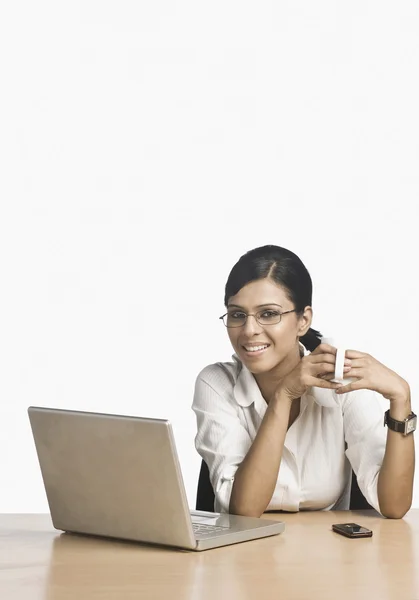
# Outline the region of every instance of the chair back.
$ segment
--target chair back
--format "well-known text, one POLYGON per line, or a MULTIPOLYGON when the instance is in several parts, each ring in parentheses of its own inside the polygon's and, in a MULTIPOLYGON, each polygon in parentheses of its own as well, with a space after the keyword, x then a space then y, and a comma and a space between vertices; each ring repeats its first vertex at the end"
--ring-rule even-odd
POLYGON ((197 510, 207 511, 210 512, 214 512, 214 507, 215 497, 213 489, 210 480, 208 467, 204 460, 202 460, 201 465, 199 476, 197 492, 196 507, 197 510))

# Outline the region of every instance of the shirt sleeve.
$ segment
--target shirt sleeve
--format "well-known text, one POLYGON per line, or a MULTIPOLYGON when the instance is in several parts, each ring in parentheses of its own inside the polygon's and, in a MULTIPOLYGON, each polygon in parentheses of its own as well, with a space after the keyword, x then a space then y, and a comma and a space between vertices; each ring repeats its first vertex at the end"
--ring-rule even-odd
POLYGON ((361 491, 371 506, 380 512, 377 487, 379 474, 384 458, 386 443, 386 430, 383 424, 384 422, 385 400, 381 395, 373 391, 367 390, 358 390, 345 395, 342 402, 345 439, 347 445, 346 454, 356 475, 359 487, 361 491))
MULTIPOLYGON (((227 384, 231 389, 222 383, 223 375, 219 376, 215 382, 212 376, 212 382, 205 379, 205 369, 197 377, 192 408, 196 415, 197 423, 197 434, 195 438, 195 445, 198 452, 209 468, 210 479, 215 495, 215 512, 229 512, 230 499, 235 473, 246 455, 252 443, 248 432, 241 422, 238 413, 239 407, 234 405, 228 395, 233 393, 231 383, 227 384)), ((225 374, 225 380, 229 376, 225 374)))

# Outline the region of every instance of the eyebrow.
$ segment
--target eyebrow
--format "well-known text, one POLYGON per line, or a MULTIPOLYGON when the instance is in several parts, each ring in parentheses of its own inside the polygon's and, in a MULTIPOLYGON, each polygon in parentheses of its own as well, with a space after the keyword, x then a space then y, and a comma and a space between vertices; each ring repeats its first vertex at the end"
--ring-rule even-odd
MULTIPOLYGON (((259 305, 255 308, 261 308, 269 306, 277 306, 281 308, 282 308, 282 306, 278 304, 274 303, 266 303, 264 304, 259 305)), ((238 308, 244 310, 246 310, 242 306, 234 304, 230 304, 226 307, 228 308, 235 307, 233 308, 238 308)))

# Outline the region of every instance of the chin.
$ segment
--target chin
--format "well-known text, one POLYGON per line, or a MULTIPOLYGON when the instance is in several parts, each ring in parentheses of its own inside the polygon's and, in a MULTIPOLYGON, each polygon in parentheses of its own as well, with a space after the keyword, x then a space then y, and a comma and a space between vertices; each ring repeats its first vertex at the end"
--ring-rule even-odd
POLYGON ((254 375, 258 375, 269 371, 271 369, 263 368, 262 366, 248 365, 246 363, 246 366, 250 372, 254 375))
POLYGON ((278 363, 272 363, 269 361, 248 361, 240 356, 242 362, 248 369, 252 374, 259 374, 271 371, 278 363))

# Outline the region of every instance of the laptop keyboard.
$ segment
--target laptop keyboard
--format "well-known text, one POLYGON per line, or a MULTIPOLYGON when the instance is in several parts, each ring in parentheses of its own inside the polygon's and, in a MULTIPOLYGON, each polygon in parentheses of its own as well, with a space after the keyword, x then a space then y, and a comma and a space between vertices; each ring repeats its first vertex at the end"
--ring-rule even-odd
POLYGON ((219 532, 222 531, 228 530, 230 528, 226 527, 209 525, 198 523, 192 523, 193 530, 196 535, 202 536, 204 535, 209 536, 219 532))

